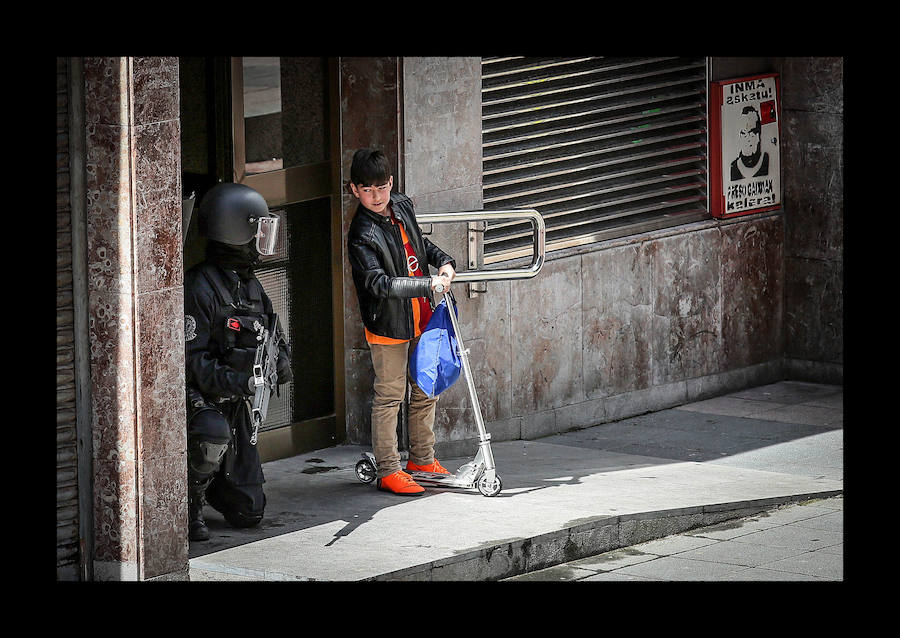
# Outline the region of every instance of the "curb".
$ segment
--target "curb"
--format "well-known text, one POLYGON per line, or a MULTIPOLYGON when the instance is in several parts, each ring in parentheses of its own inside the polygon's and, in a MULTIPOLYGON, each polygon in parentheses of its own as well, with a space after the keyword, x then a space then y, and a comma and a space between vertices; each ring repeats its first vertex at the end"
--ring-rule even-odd
POLYGON ((503 541, 468 551, 462 551, 458 555, 364 579, 364 581, 493 581, 519 575, 698 528, 757 514, 783 505, 843 495, 843 489, 782 496, 621 515, 594 517, 571 527, 529 538, 503 541))

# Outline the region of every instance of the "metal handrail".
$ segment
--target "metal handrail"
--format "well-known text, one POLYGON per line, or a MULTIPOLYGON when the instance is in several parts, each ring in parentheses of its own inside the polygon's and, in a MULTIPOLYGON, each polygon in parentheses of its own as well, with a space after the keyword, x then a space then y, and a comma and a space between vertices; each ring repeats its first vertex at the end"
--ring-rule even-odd
POLYGON ((531 265, 524 268, 477 270, 469 270, 455 273, 454 283, 492 281, 532 278, 541 271, 545 256, 546 229, 543 217, 535 209, 515 209, 513 210, 487 210, 438 213, 419 213, 415 216, 420 224, 429 223, 468 222, 494 220, 525 219, 531 221, 533 234, 533 253, 531 265))

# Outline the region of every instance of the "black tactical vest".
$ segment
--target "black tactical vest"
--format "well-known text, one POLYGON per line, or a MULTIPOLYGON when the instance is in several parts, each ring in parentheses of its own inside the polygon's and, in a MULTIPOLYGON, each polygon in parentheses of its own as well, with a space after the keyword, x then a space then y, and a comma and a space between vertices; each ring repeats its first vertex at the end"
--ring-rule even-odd
POLYGON ((255 277, 245 282, 239 278, 230 285, 217 267, 203 268, 202 273, 209 282, 219 301, 219 306, 215 311, 211 329, 209 346, 211 354, 222 363, 242 372, 251 373, 258 344, 258 327, 266 325, 269 319, 263 299, 263 288, 255 277))

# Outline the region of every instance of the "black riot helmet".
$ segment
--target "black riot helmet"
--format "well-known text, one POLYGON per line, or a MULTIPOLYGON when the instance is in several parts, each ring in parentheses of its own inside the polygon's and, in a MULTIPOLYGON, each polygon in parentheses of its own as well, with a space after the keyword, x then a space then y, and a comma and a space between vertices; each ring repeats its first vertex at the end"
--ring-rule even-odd
POLYGON ((208 191, 201 202, 198 221, 201 234, 211 240, 225 244, 237 246, 244 245, 256 238, 256 247, 259 253, 265 255, 273 255, 279 221, 279 217, 270 213, 265 199, 255 190, 245 185, 233 183, 220 183, 208 191))

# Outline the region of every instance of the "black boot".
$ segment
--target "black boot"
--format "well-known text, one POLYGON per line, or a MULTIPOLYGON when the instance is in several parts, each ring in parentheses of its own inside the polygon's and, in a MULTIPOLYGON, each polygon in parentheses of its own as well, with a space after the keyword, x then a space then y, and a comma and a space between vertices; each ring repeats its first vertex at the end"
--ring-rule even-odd
POLYGON ((204 494, 206 487, 206 483, 198 484, 193 482, 189 482, 189 541, 205 541, 209 539, 209 531, 207 526, 203 517, 203 509, 205 502, 204 494))

